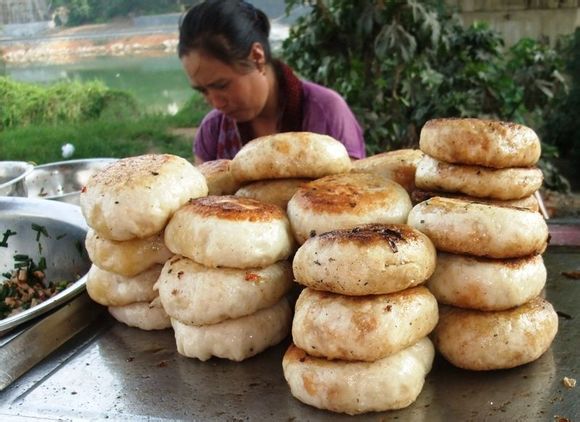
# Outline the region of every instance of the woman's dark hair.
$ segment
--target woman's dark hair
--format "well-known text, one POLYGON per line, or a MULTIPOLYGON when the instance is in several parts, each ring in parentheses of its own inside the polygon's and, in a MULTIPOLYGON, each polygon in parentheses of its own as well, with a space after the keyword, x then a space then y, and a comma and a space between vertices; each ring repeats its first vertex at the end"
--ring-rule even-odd
POLYGON ((263 12, 244 0, 205 0, 188 10, 180 23, 179 34, 178 54, 180 58, 194 50, 200 50, 225 63, 232 65, 245 63, 250 53, 253 44, 257 42, 262 45, 267 63, 271 62, 271 51, 269 41, 270 24, 268 18, 263 12))

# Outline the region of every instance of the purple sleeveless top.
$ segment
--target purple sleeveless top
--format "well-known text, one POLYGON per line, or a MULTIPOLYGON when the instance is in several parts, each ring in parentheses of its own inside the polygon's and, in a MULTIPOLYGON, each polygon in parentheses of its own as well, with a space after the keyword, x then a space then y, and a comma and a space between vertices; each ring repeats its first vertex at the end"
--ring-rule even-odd
MULTIPOLYGON (((344 144, 350 157, 359 159, 366 157, 363 132, 354 115, 342 97, 333 90, 308 81, 301 81, 303 90, 303 115, 302 130, 331 136, 344 144)), ((225 139, 240 138, 235 121, 217 110, 213 110, 206 115, 196 133, 194 141, 194 154, 204 161, 219 159, 232 159, 238 151, 240 142, 232 143, 226 142, 222 156, 218 156, 218 142, 219 138, 225 139)))

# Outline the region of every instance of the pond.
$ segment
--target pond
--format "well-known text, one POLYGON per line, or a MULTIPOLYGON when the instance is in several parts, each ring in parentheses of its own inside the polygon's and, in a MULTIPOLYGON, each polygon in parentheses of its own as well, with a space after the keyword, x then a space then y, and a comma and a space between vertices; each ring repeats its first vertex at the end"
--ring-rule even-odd
MULTIPOLYGON (((193 94, 179 60, 176 54, 161 54, 156 56, 107 56, 79 59, 79 61, 60 64, 28 63, 30 64, 0 63, 0 73, 20 82, 48 84, 64 80, 92 81, 100 80, 113 89, 120 89, 132 93, 144 109, 150 112, 175 113, 193 94)), ((271 19, 271 26, 270 40, 275 54, 280 51, 281 43, 288 35, 290 25, 308 10, 305 6, 296 7, 289 15, 285 15, 285 2, 281 0, 253 0, 254 5, 264 11, 271 19)))
POLYGON ((110 88, 123 90, 132 93, 144 109, 151 112, 174 113, 194 94, 190 87, 177 55, 162 55, 152 57, 138 56, 98 57, 65 64, 48 64, 6 65, 5 74, 15 80, 22 82, 48 84, 64 80, 72 80, 85 81, 100 80, 110 88))

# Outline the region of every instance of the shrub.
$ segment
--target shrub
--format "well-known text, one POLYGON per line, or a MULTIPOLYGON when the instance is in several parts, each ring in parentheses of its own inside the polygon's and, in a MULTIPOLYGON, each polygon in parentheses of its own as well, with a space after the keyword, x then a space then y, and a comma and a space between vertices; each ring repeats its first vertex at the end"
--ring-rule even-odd
POLYGON ((552 98, 564 89, 564 81, 560 73, 563 65, 557 54, 548 45, 532 40, 523 40, 506 51, 500 35, 479 22, 465 29, 456 16, 440 1, 409 0, 393 2, 334 0, 310 1, 286 0, 288 10, 299 4, 310 4, 310 12, 297 20, 283 46, 283 56, 302 76, 335 89, 345 97, 364 128, 368 151, 372 153, 396 148, 417 146, 420 129, 427 120, 437 117, 479 117, 513 121, 526 124, 537 130, 541 125, 544 111, 552 105, 552 98))
POLYGON ((64 122, 71 123, 100 118, 119 119, 130 117, 136 117, 138 113, 137 102, 130 94, 109 89, 102 82, 92 82, 84 83, 73 81, 60 82, 49 86, 44 86, 17 82, 5 77, 0 77, 0 129, 37 125, 55 124, 64 122))
POLYGON ((542 130, 543 139, 548 143, 557 147, 561 156, 568 156, 577 161, 580 160, 580 121, 579 117, 580 111, 580 28, 577 28, 573 35, 562 41, 561 50, 561 55, 568 58, 566 65, 566 72, 569 78, 569 82, 570 88, 568 92, 562 92, 556 97, 554 106, 546 118, 546 123, 542 130))

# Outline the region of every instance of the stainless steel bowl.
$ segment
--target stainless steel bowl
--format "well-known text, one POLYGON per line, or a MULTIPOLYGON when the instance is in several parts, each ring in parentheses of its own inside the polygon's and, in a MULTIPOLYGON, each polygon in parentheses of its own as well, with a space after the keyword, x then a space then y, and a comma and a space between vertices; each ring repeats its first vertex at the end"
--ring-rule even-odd
POLYGON ((91 159, 83 159, 64 161, 45 164, 37 166, 34 169, 26 178, 26 185, 28 192, 28 197, 35 198, 49 199, 79 205, 80 191, 87 182, 90 176, 116 160, 115 158, 95 158, 91 159))
POLYGON ((71 286, 46 301, 20 313, 0 320, 0 334, 20 324, 44 313, 75 297, 85 289, 86 276, 91 264, 90 260, 84 246, 84 241, 88 228, 79 206, 53 201, 46 201, 41 199, 0 197, 0 258, 0 273, 11 272, 15 266, 14 254, 26 254, 37 263, 41 257, 45 258, 47 266, 45 273, 47 281, 75 281, 71 286))
POLYGON ((33 164, 21 161, 0 161, 0 196, 16 196, 27 197, 27 188, 25 181, 26 176, 32 172, 34 168, 33 164))

